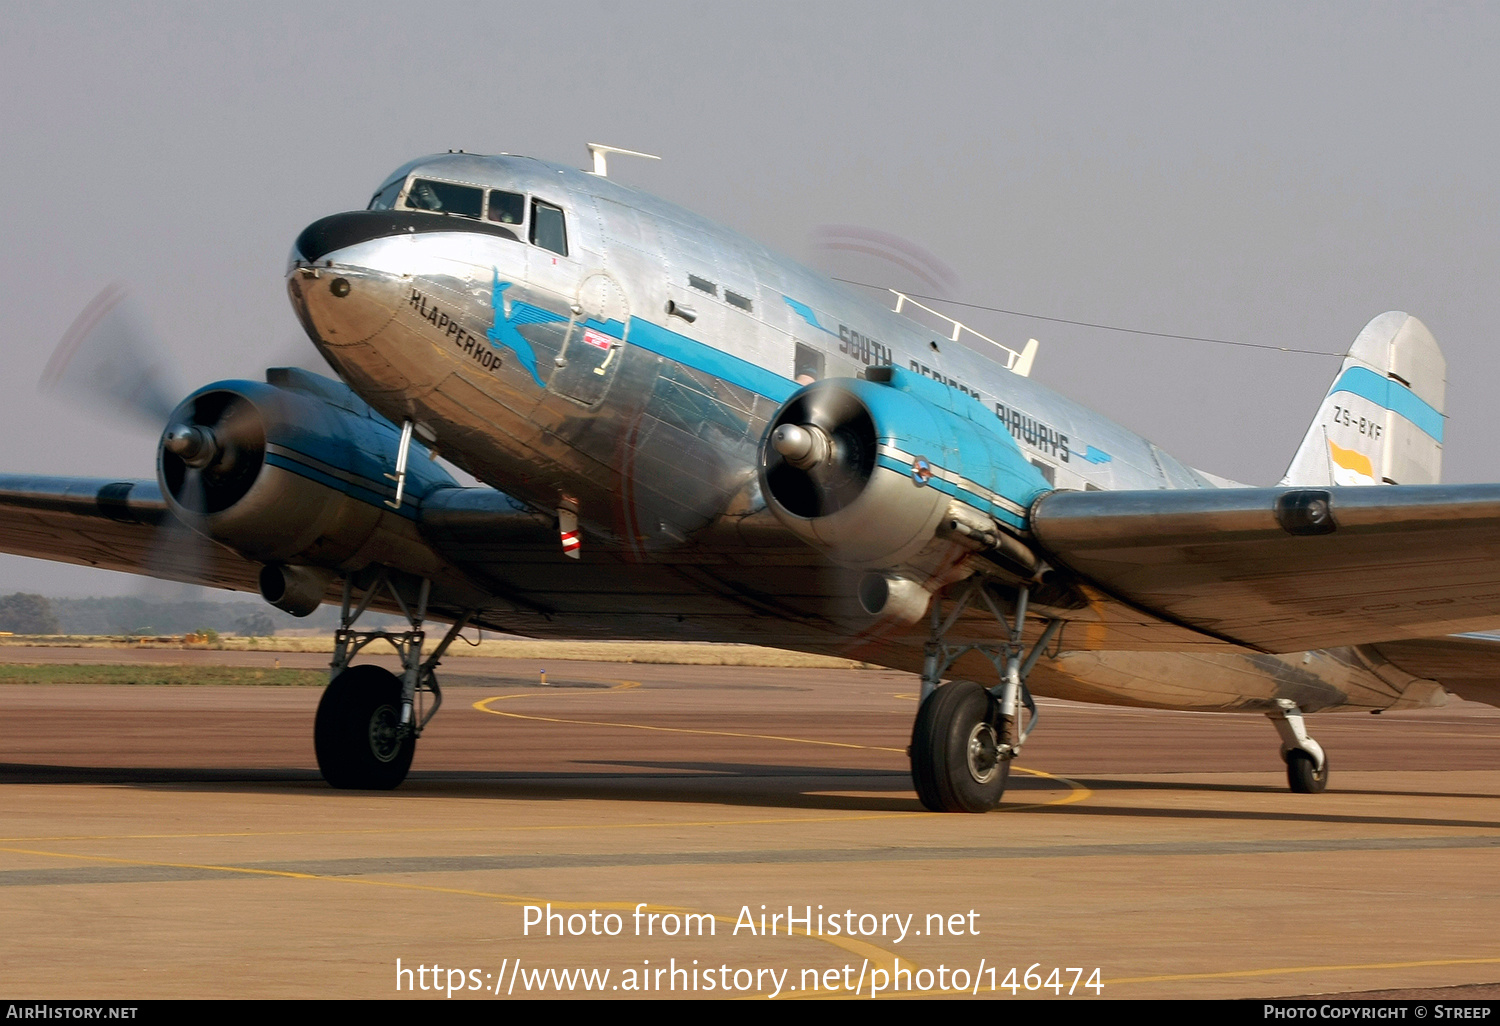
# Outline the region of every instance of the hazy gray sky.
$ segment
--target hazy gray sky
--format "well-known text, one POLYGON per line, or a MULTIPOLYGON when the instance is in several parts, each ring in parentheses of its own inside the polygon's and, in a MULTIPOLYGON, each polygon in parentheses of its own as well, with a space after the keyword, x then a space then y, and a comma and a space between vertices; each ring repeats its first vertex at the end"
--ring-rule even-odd
MULTIPOLYGON (((253 376, 304 348, 282 288, 283 261, 298 230, 322 214, 362 206, 381 177, 408 158, 453 147, 585 163, 588 140, 660 153, 662 163, 616 161, 611 174, 720 220, 796 257, 814 256, 808 233, 818 224, 858 224, 912 239, 957 270, 968 302, 1130 327, 1341 352, 1375 313, 1404 308, 1429 324, 1449 358, 1447 480, 1500 480, 1496 279, 1500 6, 1492 4, 1058 3, 498 3, 7 5, 0 43, 0 143, 12 180, 0 248, 0 332, 10 364, 0 381, 5 471, 152 477, 155 436, 35 392, 46 357, 86 301, 114 278, 132 283, 179 364, 182 390, 220 377, 253 376)), ((1271 484, 1285 467, 1336 367, 1336 360, 1156 339, 977 313, 972 323, 1003 341, 1042 340, 1035 377, 1142 432, 1193 465, 1247 482, 1271 484)), ((7 557, 0 560, 0 593, 21 589, 70 594, 130 591, 128 580, 7 557)))

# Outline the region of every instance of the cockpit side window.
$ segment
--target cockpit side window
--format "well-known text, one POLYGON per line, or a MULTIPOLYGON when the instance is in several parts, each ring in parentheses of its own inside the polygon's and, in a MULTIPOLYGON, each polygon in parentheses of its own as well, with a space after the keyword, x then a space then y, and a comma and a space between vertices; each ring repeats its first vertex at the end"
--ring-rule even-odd
POLYGON ((568 251, 564 213, 559 207, 534 199, 532 203, 532 221, 530 239, 533 244, 566 257, 568 251))
POLYGON ((392 209, 405 183, 405 178, 399 178, 384 185, 372 198, 367 209, 372 210, 387 210, 392 209))
POLYGON ((406 206, 410 209, 441 213, 478 219, 482 216, 484 189, 428 179, 418 178, 413 180, 406 198, 406 206))
POLYGON ((489 190, 488 197, 487 220, 507 225, 520 225, 524 217, 525 199, 523 195, 499 190, 489 190))

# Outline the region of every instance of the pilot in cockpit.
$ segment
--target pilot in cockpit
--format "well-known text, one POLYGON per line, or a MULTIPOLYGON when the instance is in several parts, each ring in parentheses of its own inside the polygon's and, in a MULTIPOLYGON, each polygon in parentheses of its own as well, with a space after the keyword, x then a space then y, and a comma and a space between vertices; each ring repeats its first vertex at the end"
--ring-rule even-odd
POLYGON ((442 201, 430 182, 418 178, 412 185, 407 198, 407 206, 413 209, 440 212, 444 209, 442 201))
POLYGON ((490 189, 487 215, 489 220, 508 225, 521 225, 524 215, 524 197, 520 194, 490 189))

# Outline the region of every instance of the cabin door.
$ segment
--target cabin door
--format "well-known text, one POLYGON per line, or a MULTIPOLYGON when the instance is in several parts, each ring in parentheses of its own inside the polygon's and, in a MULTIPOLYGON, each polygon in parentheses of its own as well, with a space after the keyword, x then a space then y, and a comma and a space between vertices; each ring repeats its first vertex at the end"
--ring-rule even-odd
POLYGON ((630 318, 628 301, 619 282, 606 272, 597 271, 587 275, 577 291, 576 306, 578 311, 571 321, 567 338, 558 356, 558 365, 549 382, 550 389, 590 406, 603 398, 622 361, 624 340, 628 333, 630 318))

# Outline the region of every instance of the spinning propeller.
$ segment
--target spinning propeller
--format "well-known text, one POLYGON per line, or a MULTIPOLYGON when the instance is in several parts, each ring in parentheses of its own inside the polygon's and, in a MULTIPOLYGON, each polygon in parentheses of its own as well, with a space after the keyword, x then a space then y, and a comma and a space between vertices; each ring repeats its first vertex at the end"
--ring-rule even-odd
POLYGON ((89 408, 95 415, 102 411, 118 414, 155 432, 167 426, 160 443, 160 484, 188 520, 169 515, 161 523, 145 561, 152 576, 202 583, 215 546, 191 521, 228 507, 251 485, 261 464, 265 445, 264 427, 257 412, 247 402, 228 392, 210 392, 180 405, 176 398, 188 391, 179 382, 175 362, 125 285, 116 283, 107 287, 83 309, 54 351, 40 381, 42 391, 62 395, 89 408))
POLYGON ((162 483, 173 499, 188 513, 204 516, 223 511, 243 497, 254 482, 263 462, 266 441, 264 422, 247 400, 227 391, 213 391, 199 395, 175 410, 163 436, 160 460, 162 483))
POLYGON ((97 411, 101 409, 122 414, 158 432, 186 390, 178 383, 175 363, 126 286, 115 283, 106 287, 82 311, 52 353, 39 384, 43 392, 54 392, 87 403, 97 411))
POLYGON ((830 515, 854 502, 863 491, 874 470, 877 444, 874 422, 864 405, 846 390, 819 383, 810 386, 786 405, 771 427, 764 455, 768 488, 784 508, 796 516, 810 519, 830 515))

